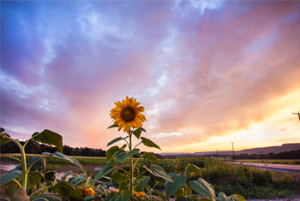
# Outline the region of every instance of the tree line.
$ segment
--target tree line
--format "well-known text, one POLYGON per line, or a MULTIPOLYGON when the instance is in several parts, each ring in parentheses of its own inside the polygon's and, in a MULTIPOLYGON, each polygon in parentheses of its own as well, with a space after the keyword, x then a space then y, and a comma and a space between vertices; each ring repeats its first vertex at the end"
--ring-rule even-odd
MULTIPOLYGON (((85 147, 76 148, 68 146, 69 145, 64 145, 63 148, 63 152, 65 155, 74 156, 89 156, 102 157, 106 157, 106 151, 101 149, 96 149, 85 147)), ((41 143, 31 140, 30 140, 26 146, 25 148, 25 152, 31 154, 41 154, 44 152, 48 152, 53 153, 56 151, 58 151, 56 147, 49 145, 43 144, 39 144, 41 143)), ((0 153, 4 154, 7 153, 20 153, 19 149, 16 144, 10 141, 6 144, 2 146, 0 146, 0 153)), ((158 154, 155 154, 157 158, 162 158, 162 156, 158 154)), ((24 145, 25 141, 19 141, 21 145, 24 145)), ((134 155, 135 159, 139 156, 134 155)), ((145 152, 141 152, 142 155, 145 152)))
MULTIPOLYGON (((101 149, 96 149, 85 147, 76 148, 68 146, 69 145, 64 145, 63 148, 63 152, 65 155, 76 156, 92 156, 105 157, 106 155, 106 151, 101 149)), ((25 152, 31 154, 40 154, 43 152, 48 152, 53 153, 58 150, 54 146, 43 144, 41 144, 35 141, 30 140, 26 146, 25 148, 25 152)), ((0 150, 2 154, 9 153, 20 153, 19 149, 16 144, 12 142, 8 142, 8 143, 2 146, 0 146, 0 150)), ((21 145, 24 145, 25 141, 19 141, 21 145)))
MULTIPOLYGON (((235 159, 300 159, 300 149, 297 150, 287 151, 286 152, 274 153, 273 152, 268 154, 259 154, 261 153, 249 154, 245 153, 243 154, 235 155, 235 159)), ((233 159, 233 155, 231 158, 233 159)))

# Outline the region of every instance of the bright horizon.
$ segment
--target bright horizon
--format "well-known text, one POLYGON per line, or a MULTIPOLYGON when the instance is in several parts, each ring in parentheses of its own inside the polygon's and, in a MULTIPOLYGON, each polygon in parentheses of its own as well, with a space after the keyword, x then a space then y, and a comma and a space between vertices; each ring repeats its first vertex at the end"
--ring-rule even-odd
POLYGON ((48 129, 63 135, 63 144, 75 147, 87 147, 108 150, 107 143, 115 138, 127 135, 122 131, 106 128, 113 124, 109 114, 115 102, 123 100, 126 96, 136 98, 145 108, 144 114, 147 120, 142 126, 148 131, 142 136, 150 139, 159 145, 163 151, 142 146, 140 150, 161 153, 175 152, 189 153, 220 150, 231 150, 232 141, 236 150, 258 147, 279 146, 285 143, 300 143, 300 123, 298 115, 292 114, 300 111, 300 36, 300 3, 296 1, 177 1, 122 1, 1 1, 1 126, 14 138, 25 141, 34 133, 48 129))

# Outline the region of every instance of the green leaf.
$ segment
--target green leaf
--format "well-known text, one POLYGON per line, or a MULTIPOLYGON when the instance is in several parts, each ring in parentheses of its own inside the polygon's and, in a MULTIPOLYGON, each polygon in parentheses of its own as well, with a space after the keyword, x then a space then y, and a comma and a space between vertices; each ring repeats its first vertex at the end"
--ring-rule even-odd
POLYGON ((185 193, 186 196, 188 196, 192 193, 192 189, 188 187, 187 186, 185 193))
POLYGON ((204 179, 200 178, 196 181, 192 181, 189 183, 189 187, 198 193, 199 193, 208 198, 212 200, 212 201, 216 201, 215 191, 212 185, 205 181, 204 179))
POLYGON ((111 193, 107 195, 104 199, 104 201, 111 201, 112 199, 113 198, 118 195, 114 192, 111 192, 111 193))
POLYGON ((169 199, 168 196, 167 198, 165 194, 155 190, 152 191, 152 192, 157 194, 165 200, 169 200, 169 199))
POLYGON ((156 157, 153 153, 147 153, 145 152, 142 157, 143 158, 145 158, 151 161, 152 162, 157 162, 158 161, 156 157))
POLYGON ((141 127, 142 128, 138 128, 144 132, 146 132, 146 130, 145 129, 141 127))
POLYGON ((82 198, 82 192, 81 188, 76 185, 68 183, 69 182, 63 181, 58 181, 52 188, 51 186, 51 191, 52 191, 58 194, 63 196, 67 196, 71 198, 76 198, 81 200, 82 198))
POLYGON ((67 177, 69 175, 72 173, 72 170, 69 170, 61 179, 61 181, 64 181, 67 177))
POLYGON ((149 176, 145 176, 143 179, 139 179, 137 183, 137 185, 140 191, 144 191, 145 188, 150 179, 150 177, 149 176))
POLYGON ((245 198, 242 196, 238 194, 232 194, 235 195, 239 200, 240 201, 245 201, 245 198))
POLYGON ((32 201, 62 201, 63 199, 63 197, 59 195, 55 194, 52 194, 48 193, 50 194, 46 193, 48 194, 43 194, 37 198, 32 201))
POLYGON ((94 178, 90 183, 90 184, 98 180, 99 179, 104 176, 114 168, 114 165, 113 167, 114 160, 110 160, 105 166, 94 178))
POLYGON ((143 167, 151 173, 152 175, 163 178, 163 179, 173 182, 172 178, 169 176, 161 166, 153 164, 152 165, 151 163, 150 168, 149 170, 145 165, 143 167))
POLYGON ((51 171, 44 173, 44 176, 45 182, 54 182, 56 179, 56 173, 54 171, 51 171))
POLYGON ((220 192, 218 195, 218 197, 220 200, 221 201, 227 201, 227 197, 225 193, 224 192, 220 192))
POLYGON ((27 175, 28 179, 27 177, 27 186, 26 190, 29 190, 38 184, 41 183, 42 179, 42 175, 38 172, 29 172, 27 175))
POLYGON ((137 137, 135 138, 139 139, 142 131, 141 129, 137 129, 132 133, 137 137))
POLYGON ((124 139, 128 138, 128 136, 124 138, 120 137, 116 138, 107 144, 107 146, 109 146, 115 143, 116 142, 120 141, 121 140, 126 140, 124 139))
POLYGON ((130 191, 126 189, 126 190, 123 191, 122 195, 115 196, 110 200, 113 201, 128 201, 130 197, 130 191))
POLYGON ((112 157, 115 153, 116 152, 120 150, 121 149, 117 146, 113 146, 115 147, 111 147, 108 151, 107 149, 106 155, 106 159, 107 161, 111 160, 112 157))
POLYGON ((178 189, 173 195, 175 199, 176 199, 180 197, 184 196, 184 189, 182 188, 178 188, 178 189))
POLYGON ((142 137, 141 136, 142 142, 145 146, 152 147, 156 148, 161 150, 161 148, 149 139, 142 137))
POLYGON ((18 177, 22 174, 22 171, 18 170, 13 170, 11 171, 10 171, 6 174, 1 176, 0 179, 0 186, 9 182, 18 177))
POLYGON ((108 129, 116 127, 120 127, 119 126, 114 124, 114 125, 109 126, 108 129))
POLYGON ((75 159, 63 154, 64 153, 56 152, 52 154, 48 152, 43 152, 42 154, 44 155, 51 156, 62 159, 66 160, 71 163, 80 167, 81 169, 82 167, 82 165, 75 159))
POLYGON ((140 151, 139 149, 134 149, 129 152, 128 153, 124 150, 120 150, 115 153, 114 156, 119 162, 123 163, 125 160, 134 155, 140 151))
POLYGON ((33 157, 29 159, 28 166, 29 166, 35 162, 35 161, 39 161, 37 162, 31 167, 41 170, 46 167, 46 159, 43 157, 39 156, 37 157, 33 157))
POLYGON ((6 130, 4 128, 0 127, 0 133, 2 133, 6 130))
POLYGON ((118 183, 119 184, 124 183, 122 182, 127 182, 129 179, 130 178, 126 175, 120 172, 115 172, 112 177, 112 180, 118 183))
POLYGON ((42 143, 53 145, 61 152, 63 152, 63 149, 62 136, 52 131, 46 129, 39 134, 33 134, 32 137, 35 140, 42 143))
POLYGON ((182 196, 177 198, 176 201, 200 201, 201 200, 197 195, 193 195, 189 197, 182 196))
POLYGON ((7 143, 11 140, 7 138, 7 137, 11 138, 10 137, 9 135, 5 133, 1 133, 0 136, 0 146, 7 144, 7 143))
POLYGON ((179 188, 180 187, 185 185, 186 181, 186 177, 184 175, 178 174, 177 174, 174 179, 174 182, 166 181, 165 180, 165 185, 166 195, 167 197, 171 197, 174 193, 176 193, 179 188))
POLYGON ((86 196, 88 197, 84 197, 83 200, 86 201, 94 201, 96 196, 86 196))
POLYGON ((200 198, 199 201, 212 201, 210 199, 206 198, 200 198))
MULTIPOLYGON (((235 195, 237 194, 235 194, 228 196, 228 199, 226 200, 231 201, 239 201, 239 198, 235 195)), ((243 200, 243 197, 242 198, 243 200)))

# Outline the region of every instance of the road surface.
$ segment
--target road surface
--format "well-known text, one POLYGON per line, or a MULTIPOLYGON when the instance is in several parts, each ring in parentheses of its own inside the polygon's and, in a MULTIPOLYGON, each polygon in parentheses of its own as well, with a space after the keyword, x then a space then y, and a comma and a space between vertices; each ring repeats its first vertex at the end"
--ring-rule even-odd
MULTIPOLYGON (((277 164, 273 164, 255 163, 248 163, 244 162, 243 165, 249 166, 253 166, 258 168, 263 169, 267 168, 269 170, 279 171, 283 172, 287 172, 300 173, 300 165, 291 165, 277 164)), ((242 163, 240 162, 226 162, 229 164, 239 165, 242 163)))

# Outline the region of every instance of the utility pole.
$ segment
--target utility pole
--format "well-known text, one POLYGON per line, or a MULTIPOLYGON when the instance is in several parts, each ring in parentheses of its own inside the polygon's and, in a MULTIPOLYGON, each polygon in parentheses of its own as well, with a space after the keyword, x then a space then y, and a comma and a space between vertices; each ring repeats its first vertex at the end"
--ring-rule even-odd
POLYGON ((263 163, 264 163, 262 155, 262 152, 260 150, 260 154, 262 162, 263 163))
POLYGON ((233 143, 235 142, 230 142, 232 143, 233 155, 234 161, 235 163, 235 159, 234 148, 233 143))
POLYGON ((300 114, 298 110, 298 113, 291 113, 297 115, 298 115, 299 119, 300 122, 300 114))
POLYGON ((218 153, 216 148, 217 161, 218 159, 218 153))

